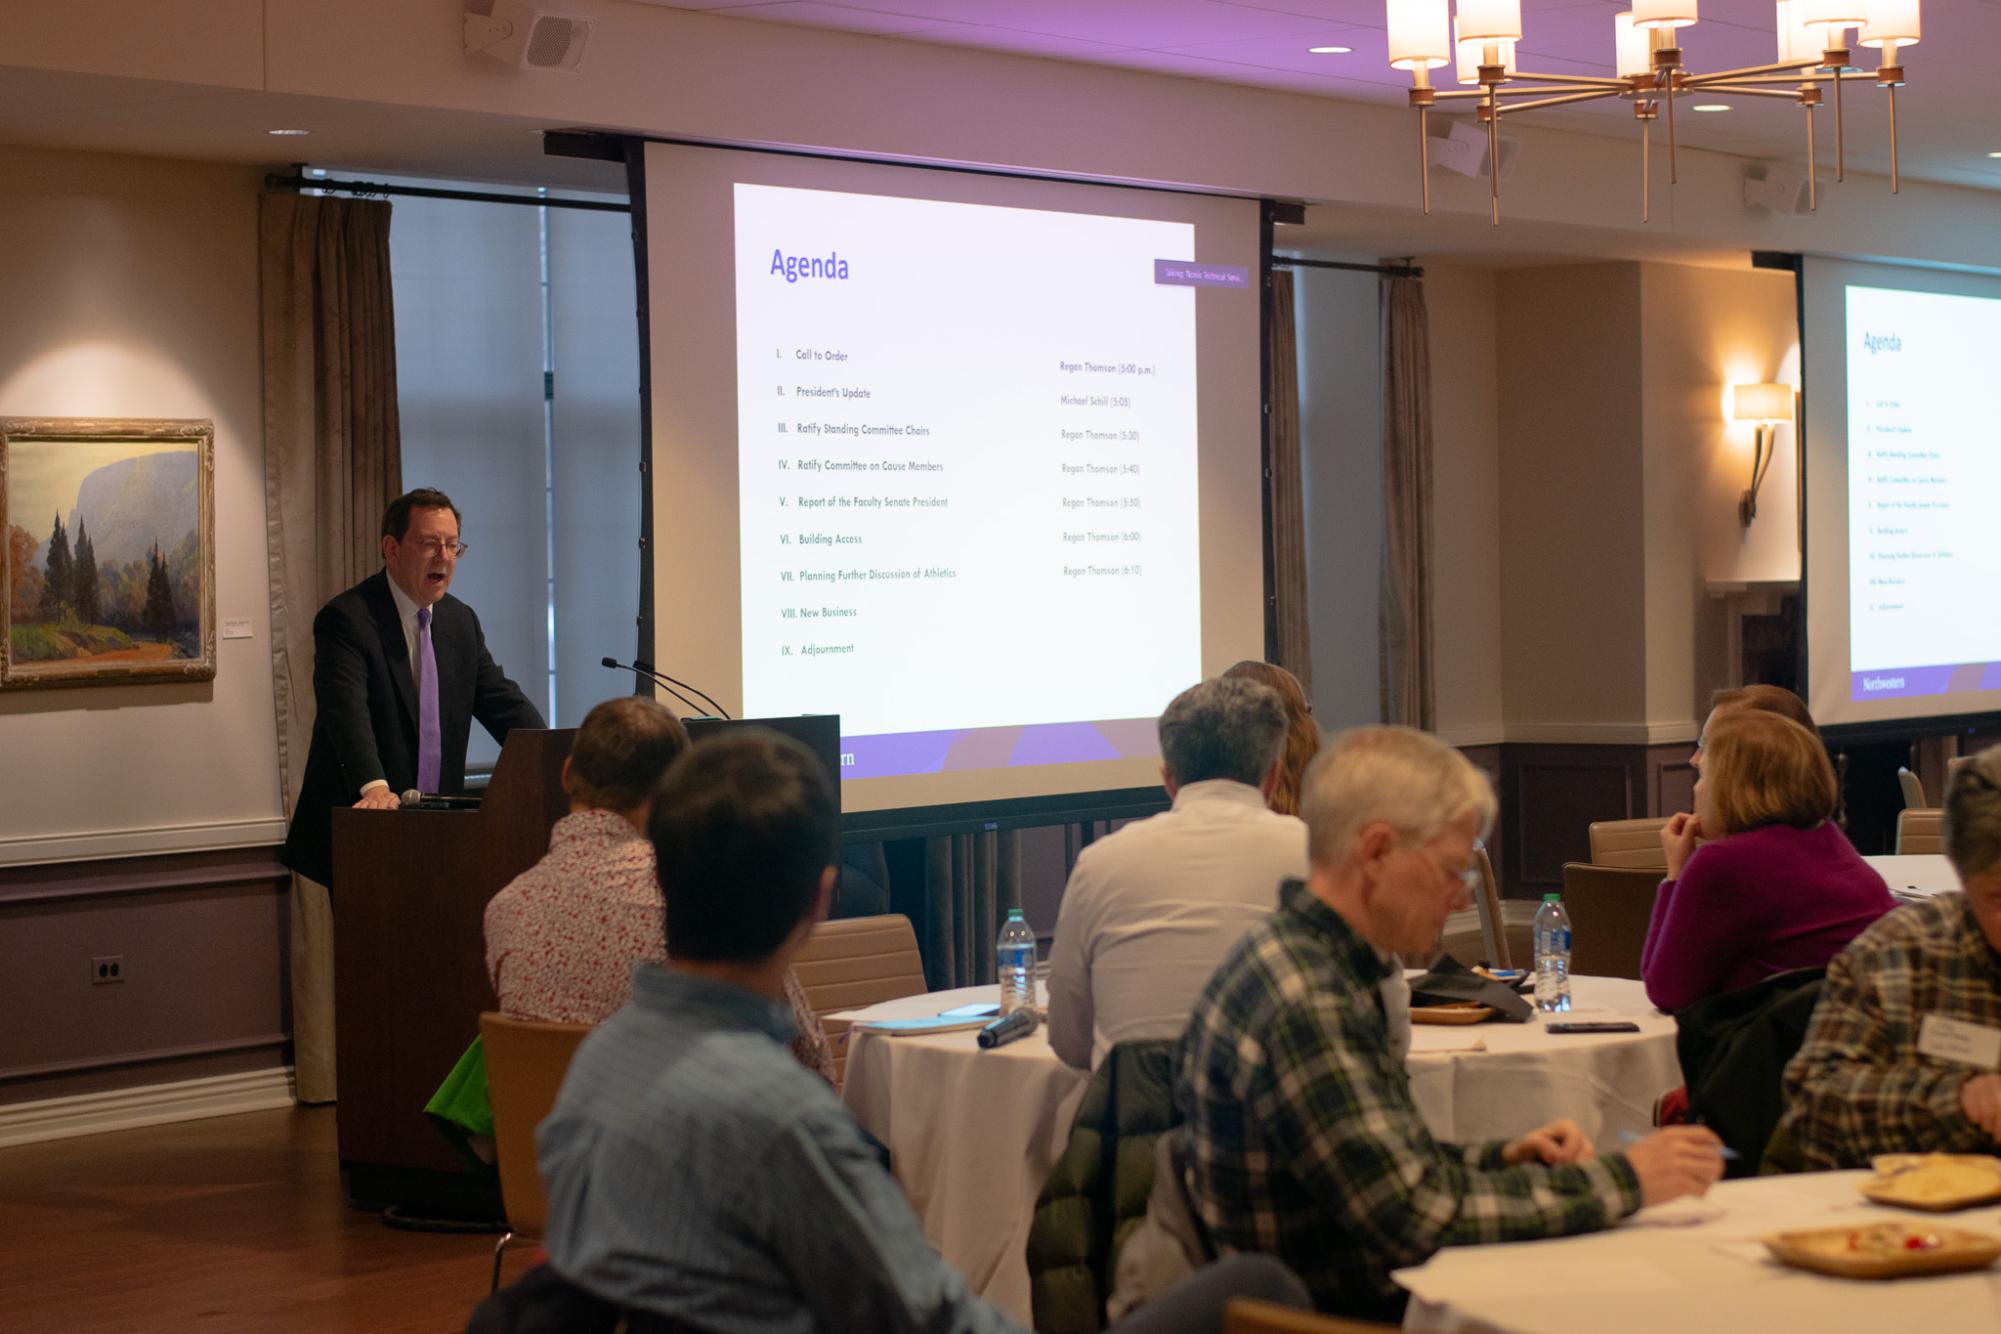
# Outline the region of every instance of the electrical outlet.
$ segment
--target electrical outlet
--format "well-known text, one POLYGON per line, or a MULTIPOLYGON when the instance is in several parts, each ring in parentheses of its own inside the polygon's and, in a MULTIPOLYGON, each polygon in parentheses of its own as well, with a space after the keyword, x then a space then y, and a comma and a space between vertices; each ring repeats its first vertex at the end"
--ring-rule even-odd
POLYGON ((124 980, 124 961, 122 955, 93 957, 90 962, 91 984, 98 985, 120 983, 124 980))

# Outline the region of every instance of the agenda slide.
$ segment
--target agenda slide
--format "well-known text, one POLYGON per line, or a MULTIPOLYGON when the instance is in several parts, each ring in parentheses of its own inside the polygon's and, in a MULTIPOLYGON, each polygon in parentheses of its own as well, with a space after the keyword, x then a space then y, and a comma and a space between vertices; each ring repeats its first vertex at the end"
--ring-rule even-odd
POLYGON ((1262 656, 1262 505, 1259 450, 1257 209, 1253 201, 651 144, 647 172, 655 478, 656 598, 676 605, 671 624, 703 629, 659 656, 723 682, 748 717, 839 712, 844 808, 863 811, 1147 787, 1158 783, 1157 715, 1179 690, 1241 658, 1262 656))
POLYGON ((2001 527, 1993 520, 1991 498, 2001 493, 2001 431, 1992 412, 1991 349, 2001 344, 2001 283, 1972 276, 1825 262, 1810 265, 1808 340, 1809 633, 1812 697, 1816 717, 1833 724, 1984 713, 2001 707, 2001 619, 1989 614, 2001 581, 2001 527), (1838 597, 1842 617, 1826 614, 1838 597), (1825 353, 1838 346, 1838 366, 1825 353))

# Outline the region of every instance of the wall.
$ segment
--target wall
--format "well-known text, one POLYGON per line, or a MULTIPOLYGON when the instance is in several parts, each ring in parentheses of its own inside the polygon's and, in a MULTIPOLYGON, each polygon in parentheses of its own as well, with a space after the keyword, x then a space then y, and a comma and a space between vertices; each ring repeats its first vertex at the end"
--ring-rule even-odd
POLYGON ((107 1079, 128 1083, 279 1062, 284 1030, 282 881, 267 849, 281 834, 268 635, 256 253, 256 172, 239 168, 0 147, 0 178, 9 181, 9 207, 0 213, 0 274, 8 317, 0 323, 0 415, 211 418, 215 425, 217 615, 250 621, 251 638, 220 640, 213 682, 0 694, 0 1013, 11 1017, 0 1050, 0 1103, 82 1089, 107 1079), (98 955, 123 955, 126 982, 94 987, 88 965, 98 955), (180 848, 248 847, 248 852, 172 855, 180 848))
POLYGON ((1506 739, 1501 666, 1504 660, 1498 354, 1498 277, 1494 271, 1457 266, 1429 258, 1422 261, 1429 331, 1434 469, 1433 537, 1436 575, 1434 586, 1435 685, 1437 729, 1442 738, 1462 746, 1486 746, 1506 739))
POLYGON ((1795 434, 1789 426, 1776 432, 1774 457, 1758 497, 1758 515, 1747 529, 1737 518, 1738 497, 1750 482, 1753 425, 1730 420, 1729 387, 1738 383, 1798 382, 1799 352, 1794 280, 1790 273, 1642 265, 1641 313, 1647 329, 1642 355, 1646 532, 1647 719, 1657 740, 1678 723, 1690 740, 1714 689, 1736 681, 1736 664, 1727 660, 1728 618, 1742 606, 1709 595, 1710 581, 1790 581, 1799 579, 1795 434))
POLYGON ((240 168, 0 148, 0 178, 9 181, 10 206, 0 214, 0 270, 5 276, 7 318, 0 322, 0 415, 207 418, 215 424, 217 616, 250 620, 252 637, 218 641, 218 674, 212 682, 8 693, 0 698, 6 761, 0 768, 0 864, 275 841, 281 835, 269 652, 256 257, 256 173, 240 168), (188 763, 201 759, 200 781, 190 781, 188 763))
POLYGON ((1641 436, 1639 265, 1616 263, 1510 270, 1498 280, 1498 347, 1502 607, 1504 624, 1503 703, 1512 739, 1556 742, 1625 741, 1643 706, 1643 521, 1639 441, 1641 436))

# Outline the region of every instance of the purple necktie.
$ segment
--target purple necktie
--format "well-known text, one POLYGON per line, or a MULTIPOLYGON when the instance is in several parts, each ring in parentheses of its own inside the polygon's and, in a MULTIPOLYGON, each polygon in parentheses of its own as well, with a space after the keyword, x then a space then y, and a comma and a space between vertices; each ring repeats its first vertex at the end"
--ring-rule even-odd
POLYGON ((419 736, 417 771, 417 786, 423 793, 434 794, 439 791, 441 764, 441 731, 436 659, 430 626, 432 613, 430 608, 422 608, 417 611, 418 645, 419 736))

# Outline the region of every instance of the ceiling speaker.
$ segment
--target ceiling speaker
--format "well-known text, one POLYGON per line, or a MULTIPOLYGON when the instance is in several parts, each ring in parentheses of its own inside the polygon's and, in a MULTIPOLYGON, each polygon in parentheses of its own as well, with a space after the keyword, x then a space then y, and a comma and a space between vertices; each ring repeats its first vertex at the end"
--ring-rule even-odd
POLYGON ((1788 162, 1771 162, 1748 165, 1745 169, 1743 187, 1746 210, 1756 216, 1764 214, 1791 215, 1808 211, 1808 173, 1806 167, 1788 162))
MULTIPOLYGON (((1488 171, 1488 141, 1485 129, 1468 119, 1433 117, 1430 147, 1431 168, 1449 170, 1468 177, 1483 177, 1488 171)), ((1513 136, 1503 134, 1498 137, 1500 152, 1500 178, 1504 182, 1511 177, 1520 146, 1513 136)))
POLYGON ((516 68, 575 70, 581 63, 592 25, 590 16, 537 9, 521 0, 494 0, 490 14, 464 14, 464 48, 467 53, 481 53, 516 68))

